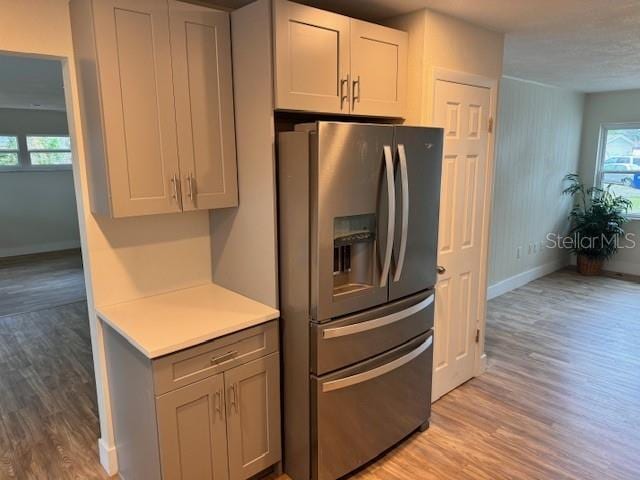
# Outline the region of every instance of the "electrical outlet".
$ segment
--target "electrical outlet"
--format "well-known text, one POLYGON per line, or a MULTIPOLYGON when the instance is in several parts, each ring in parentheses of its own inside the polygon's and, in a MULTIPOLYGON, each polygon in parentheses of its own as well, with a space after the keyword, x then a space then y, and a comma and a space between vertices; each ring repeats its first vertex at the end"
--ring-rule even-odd
POLYGON ((522 246, 518 246, 516 250, 516 257, 517 259, 521 259, 522 255, 522 246))

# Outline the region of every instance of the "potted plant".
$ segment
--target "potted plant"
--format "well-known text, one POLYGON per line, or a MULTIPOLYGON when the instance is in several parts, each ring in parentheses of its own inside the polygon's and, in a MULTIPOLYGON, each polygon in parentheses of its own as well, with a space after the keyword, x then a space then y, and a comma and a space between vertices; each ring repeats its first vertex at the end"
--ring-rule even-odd
POLYGON ((628 222, 626 214, 633 205, 629 200, 612 192, 609 187, 605 188, 592 187, 586 189, 578 174, 567 174, 564 179, 569 182, 568 187, 563 190, 563 194, 573 196, 575 203, 569 215, 571 223, 570 237, 572 253, 576 254, 578 271, 584 275, 597 275, 601 273, 604 261, 612 256, 618 249, 620 237, 625 235, 621 226, 628 222))

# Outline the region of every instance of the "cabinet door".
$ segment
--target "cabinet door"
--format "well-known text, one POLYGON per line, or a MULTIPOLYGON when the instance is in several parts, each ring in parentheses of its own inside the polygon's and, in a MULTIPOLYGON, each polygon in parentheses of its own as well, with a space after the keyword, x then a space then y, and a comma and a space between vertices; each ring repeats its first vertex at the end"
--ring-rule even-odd
POLYGON ((336 113, 349 113, 349 17, 282 0, 274 0, 275 68, 275 109, 296 110, 336 113))
POLYGON ((179 211, 178 159, 170 48, 168 7, 166 1, 150 0, 100 0, 94 2, 96 48, 98 57, 106 152, 108 160, 109 186, 112 204, 112 213, 115 217, 179 211))
POLYGON ((229 462, 230 480, 243 480, 278 462, 281 457, 280 430, 279 379, 279 354, 275 353, 225 372, 225 384, 227 395, 229 462))
POLYGON ((223 375, 220 374, 168 393, 157 398, 157 413, 162 475, 163 480, 224 480, 228 478, 227 446, 223 375))
POLYGON ((231 55, 229 13, 170 0, 171 43, 180 165, 182 180, 182 200, 184 210, 221 208, 238 205, 231 55))
POLYGON ((351 19, 351 83, 352 95, 351 112, 355 114, 395 117, 403 117, 405 111, 407 72, 407 55, 408 35, 404 32, 358 20, 351 19))

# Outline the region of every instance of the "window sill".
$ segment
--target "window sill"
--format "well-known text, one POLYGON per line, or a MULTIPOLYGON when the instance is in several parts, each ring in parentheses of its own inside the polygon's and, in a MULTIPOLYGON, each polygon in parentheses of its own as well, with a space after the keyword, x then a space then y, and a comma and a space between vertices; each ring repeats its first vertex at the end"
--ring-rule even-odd
POLYGON ((49 172, 72 171, 72 165, 56 165, 54 166, 45 166, 23 167, 0 167, 0 173, 24 173, 37 172, 41 173, 44 172, 49 172))

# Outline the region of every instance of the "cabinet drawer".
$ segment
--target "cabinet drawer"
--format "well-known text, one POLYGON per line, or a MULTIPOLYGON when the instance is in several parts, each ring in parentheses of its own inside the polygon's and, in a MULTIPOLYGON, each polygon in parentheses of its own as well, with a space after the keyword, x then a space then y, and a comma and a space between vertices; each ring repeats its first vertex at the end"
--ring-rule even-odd
POLYGON ((272 353, 278 350, 278 335, 277 320, 268 323, 247 329, 158 359, 153 362, 153 371, 155 394, 159 395, 229 369, 238 365, 272 353))

